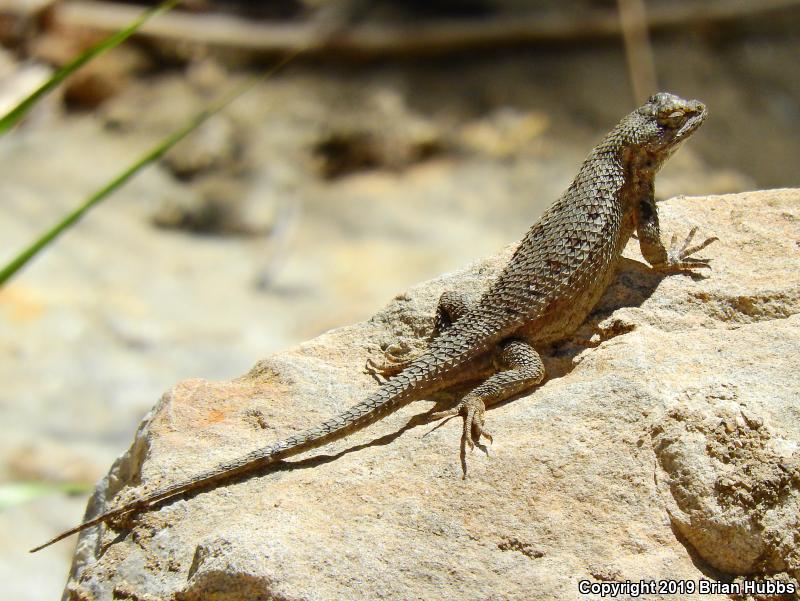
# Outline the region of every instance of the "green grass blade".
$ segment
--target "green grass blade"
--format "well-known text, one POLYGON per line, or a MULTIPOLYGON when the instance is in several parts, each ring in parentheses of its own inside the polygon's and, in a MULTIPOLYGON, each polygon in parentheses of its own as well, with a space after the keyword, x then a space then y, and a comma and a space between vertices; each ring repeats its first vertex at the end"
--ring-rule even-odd
POLYGON ((185 125, 168 136, 146 153, 138 160, 93 194, 80 205, 18 255, 0 271, 0 288, 4 285, 8 280, 37 254, 82 217, 90 209, 105 199, 137 173, 156 160, 210 117, 218 112, 260 82, 276 72, 304 50, 300 49, 288 55, 276 65, 265 73, 248 79, 241 85, 190 119, 185 125))
POLYGON ((157 159, 199 125, 209 116, 204 112, 196 116, 184 127, 168 136, 134 163, 97 191, 16 257, 0 271, 0 287, 30 260, 63 232, 78 221, 89 210, 107 197, 142 169, 157 159))
POLYGON ((182 0, 166 0, 157 6, 145 12, 127 27, 111 35, 75 58, 68 64, 56 71, 49 79, 0 119, 0 137, 6 133, 27 114, 38 101, 51 91, 70 75, 95 57, 118 45, 138 30, 147 20, 176 6, 182 0))

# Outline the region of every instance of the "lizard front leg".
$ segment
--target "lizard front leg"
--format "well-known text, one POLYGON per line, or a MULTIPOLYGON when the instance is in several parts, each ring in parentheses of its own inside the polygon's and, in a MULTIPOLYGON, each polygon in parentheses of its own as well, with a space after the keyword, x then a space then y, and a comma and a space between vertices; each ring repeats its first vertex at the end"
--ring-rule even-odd
POLYGON ((537 351, 529 344, 520 340, 507 340, 500 346, 499 359, 499 367, 506 368, 491 376, 467 394, 456 407, 450 410, 435 413, 430 416, 431 421, 447 419, 459 415, 463 416, 464 421, 461 439, 460 455, 464 479, 467 473, 466 456, 467 447, 473 449, 475 445, 480 445, 481 436, 492 442, 492 435, 484 429, 486 408, 537 384, 543 380, 545 373, 544 365, 537 351))
POLYGON ((652 267, 661 271, 681 271, 704 267, 709 268, 709 260, 691 256, 719 239, 715 237, 711 237, 698 244, 691 246, 691 242, 697 231, 696 227, 692 228, 683 242, 679 246, 675 233, 671 239, 669 250, 662 244, 657 210, 653 196, 649 196, 641 201, 636 212, 636 227, 642 254, 652 267))
MULTIPOLYGON (((469 310, 470 306, 466 295, 456 291, 445 291, 439 299, 435 316, 432 338, 434 338, 451 327, 455 322, 469 310)), ((411 364, 418 357, 419 353, 412 354, 407 357, 398 358, 393 350, 396 347, 390 347, 384 354, 382 362, 376 361, 371 358, 367 359, 365 370, 381 384, 383 378, 390 377, 399 373, 411 364)))

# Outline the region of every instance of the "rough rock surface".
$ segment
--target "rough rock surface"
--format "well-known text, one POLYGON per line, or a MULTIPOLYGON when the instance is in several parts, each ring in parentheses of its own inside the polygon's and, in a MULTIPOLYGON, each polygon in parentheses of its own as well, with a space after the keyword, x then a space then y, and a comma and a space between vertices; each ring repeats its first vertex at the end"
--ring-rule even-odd
POLYGON ((717 389, 701 392, 702 403, 690 401, 671 408, 663 420, 653 428, 654 447, 659 464, 658 477, 669 512, 677 528, 708 563, 727 574, 752 574, 800 571, 800 453, 797 442, 775 436, 760 416, 737 404, 735 391, 729 386, 721 385, 717 389))
MULTIPOLYGON (((681 235, 695 224, 721 240, 704 251, 714 262, 710 278, 660 277, 642 264, 633 240, 614 283, 584 329, 546 356, 549 378, 540 388, 489 411, 486 424, 496 437, 489 456, 472 453, 470 477, 462 482, 457 453, 460 424, 454 420, 423 438, 429 427, 406 427, 411 417, 430 409, 432 402, 414 403, 363 432, 273 470, 173 502, 129 522, 127 529, 93 528, 80 538, 65 595, 70 599, 347 599, 579 599, 578 580, 699 579, 778 571, 782 578, 799 578, 797 526, 800 363, 800 190, 780 190, 701 198, 677 198, 661 204, 662 230, 681 235), (740 552, 747 545, 760 546, 757 557, 740 552)), ((335 330, 292 350, 261 361, 246 376, 231 382, 183 381, 166 394, 144 421, 130 450, 112 468, 90 503, 89 514, 143 491, 178 480, 318 422, 358 400, 376 385, 363 371, 365 357, 395 342, 413 349, 429 329, 436 300, 442 291, 457 286, 477 295, 510 255, 510 250, 402 293, 372 321, 335 330)), ((707 600, 729 598, 722 595, 696 595, 707 600)))

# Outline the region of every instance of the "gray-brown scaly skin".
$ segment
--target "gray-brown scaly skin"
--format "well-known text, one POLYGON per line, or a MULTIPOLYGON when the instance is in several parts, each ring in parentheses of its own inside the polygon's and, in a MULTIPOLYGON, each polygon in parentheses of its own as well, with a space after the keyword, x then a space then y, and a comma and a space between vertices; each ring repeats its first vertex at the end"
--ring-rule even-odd
MULTIPOLYGON (((184 492, 208 488, 237 475, 252 472, 277 461, 335 441, 369 425, 406 404, 475 377, 474 366, 481 362, 495 365, 496 372, 467 394, 455 409, 430 416, 434 419, 463 415, 464 423, 461 446, 462 466, 466 475, 465 448, 479 443, 481 436, 492 439, 483 429, 485 407, 539 383, 544 378, 544 367, 535 347, 567 337, 583 322, 610 282, 622 251, 633 232, 637 232, 643 256, 656 270, 675 271, 709 266, 707 261, 690 256, 712 242, 713 238, 690 248, 693 229, 682 246, 666 249, 661 242, 657 210, 653 195, 655 174, 664 162, 706 118, 706 108, 700 103, 661 92, 623 119, 590 154, 570 187, 526 234, 506 267, 479 301, 471 308, 458 293, 444 293, 437 311, 436 325, 438 333, 423 354, 400 365, 402 369, 383 383, 377 391, 348 410, 311 429, 214 468, 187 481, 163 488, 141 499, 105 513, 49 541, 34 552, 85 528, 121 516, 137 513, 184 492)), ((385 372, 399 371, 387 365, 385 372)))

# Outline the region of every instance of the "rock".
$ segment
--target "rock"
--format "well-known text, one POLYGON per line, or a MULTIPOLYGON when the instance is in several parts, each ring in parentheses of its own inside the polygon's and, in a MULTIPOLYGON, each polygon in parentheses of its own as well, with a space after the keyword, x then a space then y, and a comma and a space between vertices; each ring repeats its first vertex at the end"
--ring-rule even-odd
POLYGON ((242 159, 243 133, 236 125, 233 120, 225 116, 218 116, 205 122, 165 154, 163 161, 167 168, 179 178, 190 178, 204 172, 226 170, 235 172, 241 167, 236 164, 242 159))
POLYGON ((671 408, 653 430, 653 444, 659 464, 657 474, 659 486, 674 524, 705 561, 722 572, 743 575, 784 572, 800 573, 800 453, 797 442, 776 436, 762 418, 734 401, 735 391, 730 385, 692 391, 691 400, 671 408))
POLYGON ((360 110, 351 112, 331 110, 311 148, 315 167, 322 177, 330 179, 361 171, 376 169, 399 171, 441 153, 446 145, 443 134, 433 121, 427 119, 407 106, 404 97, 391 89, 380 89, 364 98, 360 110))
POLYGON ((459 128, 456 135, 459 145, 468 151, 480 153, 500 159, 511 159, 519 156, 550 127, 549 118, 544 113, 532 111, 523 112, 507 107, 503 107, 488 115, 472 121, 459 128))
POLYGON ((158 227, 172 229, 181 229, 202 233, 236 234, 255 233, 260 232, 239 219, 247 197, 247 183, 243 178, 212 173, 208 176, 197 178, 192 184, 191 192, 182 189, 180 194, 169 196, 165 195, 151 215, 151 222, 158 227))
MULTIPOLYGON (((709 277, 659 276, 644 266, 633 240, 615 280, 586 325, 573 338, 545 353, 549 379, 535 390, 489 411, 486 424, 495 436, 490 455, 470 454, 470 478, 461 481, 457 448, 461 424, 455 420, 423 437, 430 427, 407 427, 411 418, 433 407, 430 401, 414 403, 364 431, 273 470, 173 501, 122 526, 90 529, 80 538, 66 591, 68 599, 156 598, 195 599, 337 599, 357 597, 368 599, 576 599, 579 581, 687 579, 750 576, 796 582, 799 576, 797 526, 800 363, 796 354, 800 339, 800 190, 777 190, 725 196, 673 199, 661 205, 662 229, 682 235, 693 225, 721 239, 703 252, 714 261, 709 277)), ((363 371, 365 357, 392 343, 411 349, 421 346, 439 293, 456 286, 478 295, 511 254, 511 247, 496 256, 411 289, 369 322, 341 328, 260 362, 246 375, 231 382, 184 381, 167 393, 144 420, 129 451, 115 463, 90 502, 88 516, 167 483, 173 483, 314 424, 365 396, 376 385, 363 371)), ((724 594, 680 597, 727 600, 724 594)))

